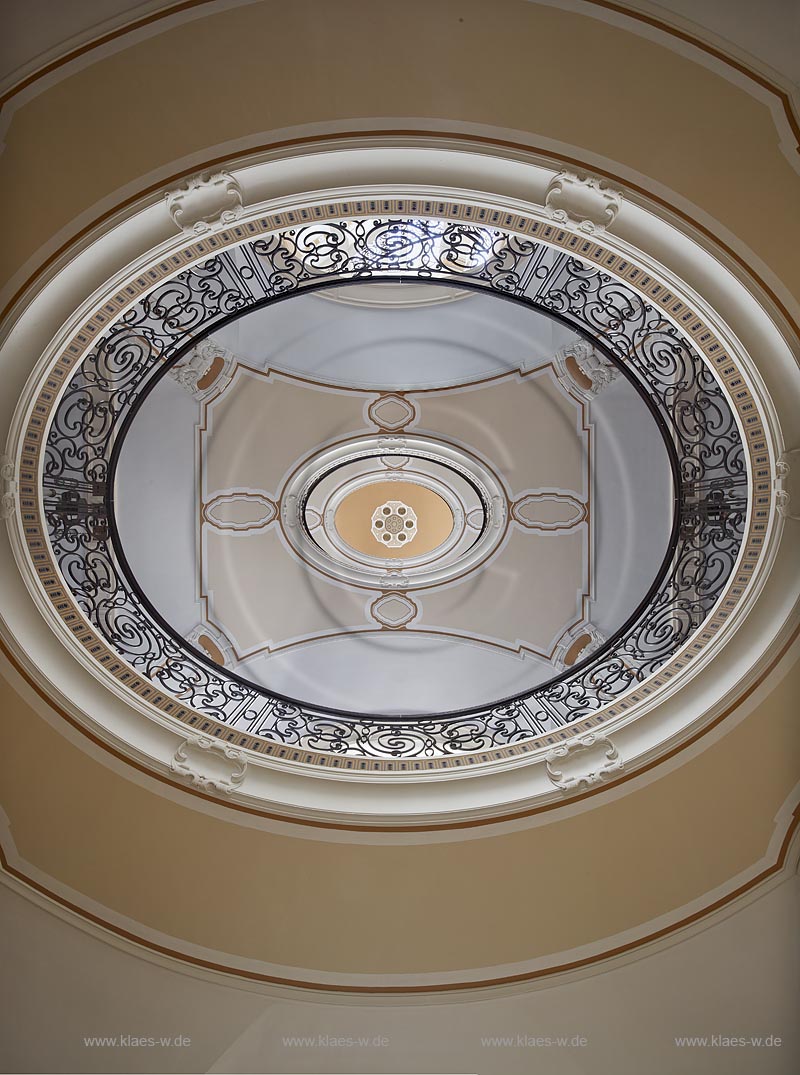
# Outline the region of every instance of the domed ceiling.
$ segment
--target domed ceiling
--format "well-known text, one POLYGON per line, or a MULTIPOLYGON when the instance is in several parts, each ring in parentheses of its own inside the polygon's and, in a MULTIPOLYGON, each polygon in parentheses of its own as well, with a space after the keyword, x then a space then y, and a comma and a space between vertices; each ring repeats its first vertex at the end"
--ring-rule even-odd
POLYGON ((115 473, 113 521, 121 549, 143 598, 170 631, 243 680, 291 699, 361 714, 418 715, 489 705, 541 686, 615 636, 647 594, 669 549, 673 520, 673 481, 665 439, 639 390, 599 351, 549 315, 495 297, 434 284, 363 284, 285 299, 234 319, 199 343, 144 398, 121 443, 115 473))
POLYGON ((8 417, 18 397, 0 473, 11 542, 4 573, 3 647, 27 682, 5 707, 3 866, 51 902, 144 950, 253 983, 391 994, 521 983, 645 953, 697 929, 791 867, 787 842, 796 825, 790 689, 783 656, 797 617, 787 453, 797 442, 796 369, 780 312, 790 278, 788 136, 775 109, 687 54, 662 48, 645 22, 640 36, 551 5, 513 4, 497 14, 418 5, 435 32, 398 39, 394 67, 422 72, 410 81, 379 64, 378 131, 365 131, 363 71, 343 65, 334 100, 325 70, 339 55, 374 54, 380 19, 343 20, 316 4, 307 79, 287 96, 282 63, 263 65, 263 41, 303 38, 293 5, 238 5, 167 31, 80 69, 15 113, 6 152, 17 187, 6 245, 17 286, 31 269, 2 348, 8 417), (520 86, 473 78, 490 41, 510 56, 520 86), (118 124, 137 67, 160 75, 138 83, 146 99, 118 124), (443 74, 441 42, 456 33, 462 62, 443 74), (111 149, 80 168, 87 130, 111 149), (194 72, 228 67, 237 80, 192 79, 194 72), (636 83, 624 124, 614 94, 636 83), (553 93, 570 55, 570 92, 553 93), (621 77, 597 80, 597 56, 621 77), (203 107, 184 108, 189 83, 203 107), (74 166, 42 171, 44 157, 74 166))
POLYGON ((23 541, 66 640, 108 685, 135 697, 138 711, 187 726, 224 751, 252 750, 260 759, 382 772, 457 767, 535 755, 539 766, 569 739, 617 757, 598 730, 610 721, 627 723, 721 635, 752 577, 738 562, 756 563, 767 519, 747 516, 748 468, 759 467, 756 492, 764 496, 766 453, 761 420, 736 365, 694 308, 630 259, 536 216, 506 218, 518 231, 471 222, 487 211, 456 203, 435 206, 464 220, 399 215, 423 205, 383 202, 398 216, 347 218, 361 203, 330 203, 312 212, 277 214, 197 240, 123 286, 81 328, 42 381, 25 434, 21 494, 39 513, 27 513, 23 541))

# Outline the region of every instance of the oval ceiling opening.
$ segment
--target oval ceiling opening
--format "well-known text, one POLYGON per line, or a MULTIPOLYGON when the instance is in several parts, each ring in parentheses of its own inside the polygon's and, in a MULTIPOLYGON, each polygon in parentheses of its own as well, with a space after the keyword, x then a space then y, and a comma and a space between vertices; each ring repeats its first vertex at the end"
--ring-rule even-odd
POLYGON ((417 282, 396 284, 349 284, 336 301, 336 289, 303 293, 244 314, 215 330, 152 385, 126 431, 116 465, 112 526, 140 596, 170 632, 194 645, 209 637, 235 677, 306 704, 358 713, 419 715, 496 702, 544 685, 619 633, 646 597, 669 552, 674 520, 674 481, 665 439, 645 400, 631 381, 565 324, 531 307, 473 291, 417 282))

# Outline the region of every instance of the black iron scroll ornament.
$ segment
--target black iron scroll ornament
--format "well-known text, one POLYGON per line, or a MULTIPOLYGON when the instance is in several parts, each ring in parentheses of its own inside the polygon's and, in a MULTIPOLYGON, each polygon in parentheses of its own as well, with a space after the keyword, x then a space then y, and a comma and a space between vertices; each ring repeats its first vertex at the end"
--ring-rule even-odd
POLYGON ((252 239, 218 253, 156 287, 109 326, 71 376, 47 432, 42 495, 50 540, 61 575, 87 620, 128 665, 182 705, 234 731, 303 749, 364 758, 432 758, 503 747, 551 733, 593 714, 660 669, 706 619, 732 573, 744 536, 748 487, 745 451, 734 414, 714 374, 684 333, 661 311, 627 284, 559 248, 495 228, 439 220, 374 218, 310 224, 252 239), (667 559, 646 600, 618 634, 584 661, 530 693, 464 711, 417 717, 346 714, 275 695, 219 667, 174 634, 147 603, 115 542, 112 462, 137 406, 159 378, 201 337, 249 310, 313 288, 377 279, 453 284, 485 290, 551 314, 591 340, 636 385, 658 421, 673 460, 678 493, 673 538, 667 559))

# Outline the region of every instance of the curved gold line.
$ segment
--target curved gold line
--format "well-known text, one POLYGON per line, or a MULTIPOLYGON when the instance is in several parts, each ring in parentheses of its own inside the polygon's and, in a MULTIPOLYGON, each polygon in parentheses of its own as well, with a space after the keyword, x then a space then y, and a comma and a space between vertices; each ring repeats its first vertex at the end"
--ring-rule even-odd
MULTIPOLYGON (((693 46, 734 69, 777 98, 797 143, 796 152, 800 153, 800 123, 794 113, 792 100, 784 90, 753 68, 700 38, 653 16, 606 0, 583 0, 583 1, 647 25, 693 46)), ((52 72, 93 50, 130 33, 168 17, 213 2, 213 0, 185 0, 105 34, 70 51, 26 76, 0 96, 0 110, 21 91, 52 72)))
POLYGON ((340 831, 364 832, 413 833, 447 831, 484 827, 519 820, 560 809, 567 803, 571 805, 593 797, 611 788, 616 788, 670 760, 701 739, 720 724, 748 698, 774 670, 800 635, 800 622, 773 659, 756 679, 706 726, 658 758, 619 777, 564 800, 492 817, 416 825, 386 825, 346 823, 293 817, 279 812, 263 810, 244 804, 222 800, 190 786, 173 780, 125 754, 93 733, 49 696, 18 659, 0 634, 0 651, 19 675, 50 708, 95 745, 152 779, 218 806, 249 815, 306 827, 340 831))
POLYGON ((4 107, 11 99, 29 86, 47 75, 87 53, 101 46, 162 19, 209 3, 214 0, 183 0, 183 2, 175 4, 106 33, 101 36, 71 50, 63 55, 49 62, 16 83, 0 96, 0 110, 4 107))
POLYGON ((316 135, 276 141, 250 147, 246 154, 239 150, 206 160, 202 165, 185 168, 143 188, 98 216, 48 256, 17 290, 0 313, 0 320, 4 320, 20 299, 41 276, 73 246, 119 213, 153 194, 161 192, 168 186, 188 177, 240 159, 244 156, 319 143, 381 137, 432 139, 449 139, 459 142, 537 154, 556 162, 592 172, 626 188, 669 212, 695 229, 712 245, 726 254, 770 299, 796 335, 800 335, 800 325, 774 290, 752 267, 747 260, 720 239, 716 233, 665 199, 634 182, 595 164, 589 165, 582 159, 531 144, 484 136, 446 131, 412 129, 402 129, 341 132, 322 136, 316 135))
POLYGON ((489 979, 433 985, 393 986, 357 986, 314 982, 249 971, 193 956, 146 939, 72 903, 10 865, 0 844, 0 868, 44 896, 82 918, 124 939, 154 952, 193 966, 251 981, 315 991, 367 995, 405 995, 454 992, 529 982, 561 973, 578 970, 638 949, 694 924, 737 899, 783 869, 787 859, 790 845, 800 822, 800 804, 795 809, 774 863, 727 895, 717 899, 707 907, 686 916, 677 922, 653 931, 636 940, 616 946, 601 953, 547 968, 489 979))

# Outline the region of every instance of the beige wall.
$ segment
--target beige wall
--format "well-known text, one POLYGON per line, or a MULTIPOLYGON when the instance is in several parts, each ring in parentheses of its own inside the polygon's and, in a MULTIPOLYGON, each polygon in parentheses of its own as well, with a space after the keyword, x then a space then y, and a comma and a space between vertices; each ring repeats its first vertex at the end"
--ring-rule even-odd
POLYGON ((698 63, 639 35, 575 13, 522 0, 405 0, 402 7, 391 0, 264 0, 193 19, 79 69, 14 111, 0 168, 0 200, 15 207, 4 229, 2 280, 6 281, 57 234, 67 235, 97 215, 93 207, 116 192, 145 187, 153 178, 221 154, 230 143, 257 145, 273 142, 277 130, 329 123, 344 127, 415 126, 416 119, 443 131, 487 125, 534 145, 551 142, 583 157, 607 161, 609 169, 640 176, 656 192, 667 189, 717 222, 722 239, 729 230, 756 253, 796 296, 800 293, 800 271, 786 232, 796 233, 800 178, 782 153, 769 105, 698 63))
POLYGON ((732 916, 680 943, 580 980, 559 978, 516 997, 496 993, 402 1004, 246 990, 223 979, 201 980, 174 967, 137 958, 89 935, 0 887, 0 913, 8 926, 2 950, 4 973, 14 986, 4 996, 0 1025, 4 1071, 304 1073, 474 1072, 483 1075, 574 1075, 589 1072, 605 1075, 791 1075, 800 1065, 796 1028, 797 953, 784 942, 797 917, 798 883, 795 877, 732 916), (676 1035, 780 1036, 781 1047, 676 1048, 676 1035), (177 1048, 86 1048, 84 1036, 124 1035, 187 1037, 191 1044, 177 1048), (588 1044, 567 1048, 484 1044, 481 1039, 581 1035, 588 1044), (290 1046, 284 1038, 318 1036, 356 1041, 339 1047, 290 1046))
POLYGON ((16 853, 39 870, 118 913, 179 940, 237 956, 287 966, 313 981, 313 971, 365 974, 409 974, 475 970, 468 981, 499 977, 492 967, 542 957, 560 966, 559 954, 640 926, 705 896, 762 860, 776 834, 775 820, 795 784, 800 731, 793 710, 800 682, 800 663, 792 670, 749 717, 712 746, 659 778, 593 809, 525 830, 464 841, 456 830, 451 841, 406 846, 313 841, 244 826, 235 812, 209 817, 188 794, 166 799, 156 780, 132 781, 92 758, 54 731, 5 684, 1 716, 7 745, 0 758, 0 781, 16 853))

